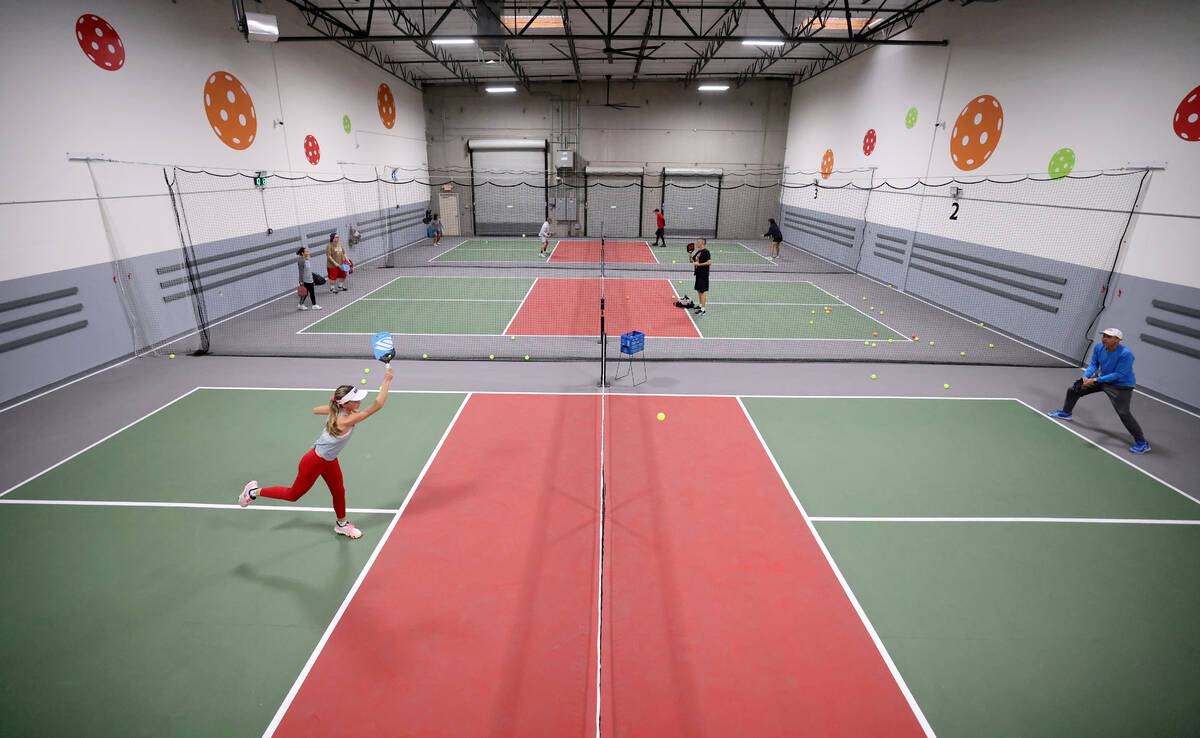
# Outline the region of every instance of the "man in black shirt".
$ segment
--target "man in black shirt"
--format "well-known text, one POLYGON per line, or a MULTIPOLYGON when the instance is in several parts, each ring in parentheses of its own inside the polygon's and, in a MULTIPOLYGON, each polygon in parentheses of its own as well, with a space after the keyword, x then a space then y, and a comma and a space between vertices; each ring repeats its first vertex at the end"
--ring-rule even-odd
POLYGON ((694 265, 695 281, 695 289, 698 294, 699 305, 694 311, 695 315, 706 315, 706 294, 709 288, 709 269, 712 263, 710 251, 706 248, 706 239, 698 239, 696 248, 690 258, 694 265))

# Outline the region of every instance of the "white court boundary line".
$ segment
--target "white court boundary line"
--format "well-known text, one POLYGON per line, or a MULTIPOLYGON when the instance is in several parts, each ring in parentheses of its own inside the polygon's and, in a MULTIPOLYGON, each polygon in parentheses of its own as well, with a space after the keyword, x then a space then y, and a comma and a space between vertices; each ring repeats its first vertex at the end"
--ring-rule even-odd
POLYGON ((463 400, 429 457, 402 504, 393 517, 325 631, 263 734, 263 738, 269 738, 273 735, 319 656, 392 533, 418 488, 471 397, 469 393, 463 400))
MULTIPOLYGON (((856 271, 808 250, 785 241, 783 243, 804 254, 813 256, 846 271, 838 274, 853 276, 859 276, 898 293, 941 311, 953 317, 976 326, 977 323, 957 314, 952 311, 869 275, 856 271)), ((1071 367, 1076 365, 1072 362, 1068 362, 1039 348, 987 326, 980 326, 1002 338, 1013 341, 1071 367)))
POLYGON ((1200 525, 1200 520, 1174 519, 1090 518, 1026 517, 926 517, 812 516, 809 520, 821 522, 918 523, 1056 523, 1079 524, 1123 524, 1146 525, 1200 525))
MULTIPOLYGON (((704 336, 695 322, 690 308, 676 308, 684 310, 693 326, 693 327, 697 334, 696 338, 704 338, 704 336)), ((681 298, 671 279, 666 279, 672 291, 675 295, 677 301, 681 298)), ((684 337, 687 338, 694 338, 692 337, 684 337)))
POLYGON ((916 341, 909 336, 855 307, 851 304, 834 295, 810 280, 810 284, 844 305, 866 317, 900 336, 905 342, 915 343, 916 341))
POLYGON ((358 301, 390 301, 413 302, 456 302, 479 303, 508 302, 522 302, 523 300, 516 298, 381 298, 361 297, 358 301))
POLYGON ((103 437, 65 458, 17 484, 12 486, 0 493, 1 498, 18 488, 30 482, 62 465, 153 415, 196 392, 201 387, 195 387, 190 390, 103 437))
POLYGON ((761 260, 761 264, 752 264, 755 265, 770 265, 775 264, 768 258, 763 256, 746 244, 740 241, 717 241, 717 243, 733 244, 741 247, 761 260))
POLYGON ((508 331, 516 317, 521 311, 527 299, 534 289, 537 283, 540 278, 534 278, 528 289, 508 322, 500 334, 501 336, 508 335, 508 331))
MULTIPOLYGON (((306 331, 318 324, 330 318, 340 312, 349 308, 362 300, 366 299, 371 295, 387 287, 402 277, 398 276, 388 281, 376 288, 360 296, 357 296, 345 305, 324 315, 298 330, 295 335, 309 335, 306 331)), ((323 335, 323 332, 315 332, 311 335, 323 335)))
POLYGON ((1059 422, 1050 417, 1046 413, 1035 408, 1026 402, 1018 398, 1011 398, 1048 422, 1052 423, 1086 441, 1121 462, 1141 472, 1155 481, 1174 491, 1190 501, 1200 504, 1200 499, 1194 498, 1175 486, 1163 480, 1157 476, 1133 463, 1129 460, 1069 427, 1067 423, 1059 422))
POLYGON ((825 558, 829 567, 835 575, 845 594, 866 630, 925 734, 932 738, 935 734, 879 636, 837 565, 808 514, 795 493, 740 397, 737 402, 750 426, 796 507, 809 531, 825 558))
MULTIPOLYGON (((101 500, 56 500, 34 499, 0 499, 0 505, 38 505, 61 506, 153 508, 237 510, 245 509, 258 511, 281 512, 295 511, 304 512, 317 512, 328 514, 331 510, 330 506, 322 507, 287 505, 253 505, 243 508, 238 504, 149 501, 101 500)), ((397 509, 347 508, 347 513, 364 514, 395 514, 397 509)))

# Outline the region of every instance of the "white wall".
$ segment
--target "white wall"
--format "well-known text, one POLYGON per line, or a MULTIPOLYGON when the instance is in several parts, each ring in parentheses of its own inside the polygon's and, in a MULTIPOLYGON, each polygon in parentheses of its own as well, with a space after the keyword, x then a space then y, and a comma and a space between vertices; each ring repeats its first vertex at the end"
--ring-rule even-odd
MULTIPOLYGON (((1152 160, 1169 161, 1168 170, 1153 174, 1141 210, 1200 216, 1195 184, 1200 176, 1200 143, 1184 141, 1173 132, 1172 119, 1180 100, 1200 83, 1200 48, 1195 33, 1200 26, 1200 2, 1129 2, 1118 0, 1007 0, 998 3, 940 4, 922 16, 913 30, 898 38, 951 40, 949 47, 878 47, 794 89, 786 158, 788 169, 817 170, 826 149, 834 150, 836 169, 878 166, 877 177, 901 182, 915 177, 972 179, 1024 173, 1045 177, 1051 154, 1067 146, 1076 153, 1075 174, 1152 160), (963 105, 981 93, 995 96, 1003 106, 1005 123, 1000 144, 983 167, 962 172, 951 162, 949 133, 963 105), (870 157, 862 153, 862 137, 869 127, 878 131, 877 147, 870 157), (915 105, 920 113, 914 129, 904 127, 904 112, 915 105)), ((1194 287, 1200 286, 1200 222, 1186 219, 1141 214, 1130 234, 1121 268, 1124 273, 1194 287)))
MULTIPOLYGON (((423 177, 426 151, 421 93, 333 43, 248 44, 235 29, 231 4, 217 1, 168 3, 151 0, 99 0, 85 3, 66 0, 49 3, 26 3, 8 10, 0 34, 0 84, 12 107, 0 145, 7 176, 0 180, 0 202, 41 202, 0 205, 0 228, 7 234, 0 247, 7 279, 111 261, 114 256, 104 233, 86 164, 66 161, 66 152, 96 152, 113 159, 160 165, 94 164, 103 196, 142 196, 113 202, 120 256, 129 257, 178 247, 179 243, 160 168, 174 164, 207 169, 295 171, 333 179, 342 174, 338 160, 402 166, 423 177), (252 146, 240 152, 223 144, 213 132, 204 113, 203 92, 206 79, 219 69, 236 75, 251 94, 259 122, 252 146), (82 53, 75 37, 75 19, 86 12, 105 18, 121 36, 126 50, 126 64, 118 71, 101 70, 82 53), (378 84, 387 83, 396 101, 396 125, 385 129, 376 108, 378 84), (321 160, 315 167, 304 158, 303 141, 310 133, 320 142, 321 160), (343 114, 351 117, 352 133, 342 130, 343 114)), ((294 8, 281 0, 254 5, 254 11, 277 14, 283 34, 311 34, 294 8)), ((239 235, 234 223, 219 235, 239 235)), ((301 217, 321 218, 329 214, 307 213, 301 217)))

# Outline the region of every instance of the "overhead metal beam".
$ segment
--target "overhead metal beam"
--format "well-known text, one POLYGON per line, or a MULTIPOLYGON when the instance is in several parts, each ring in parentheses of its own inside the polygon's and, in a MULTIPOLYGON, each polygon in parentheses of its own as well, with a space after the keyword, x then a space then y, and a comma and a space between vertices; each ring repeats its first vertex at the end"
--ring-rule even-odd
POLYGON ((568 43, 571 58, 576 78, 576 82, 582 82, 582 77, 580 69, 579 59, 571 27, 569 14, 565 0, 558 0, 559 7, 564 29, 565 37, 568 43))
POLYGON ((420 90, 421 84, 417 77, 401 62, 387 58, 374 44, 352 36, 333 38, 336 32, 360 34, 330 15, 326 11, 318 9, 306 0, 287 0, 296 7, 307 25, 322 34, 324 38, 334 40, 340 45, 408 85, 420 90))
POLYGON ((663 0, 669 8, 670 7, 677 17, 692 34, 691 38, 685 40, 690 40, 698 38, 700 34, 695 30, 684 16, 677 5, 671 0, 663 0))
MULTIPOLYGON (((430 44, 426 37, 417 39, 413 41, 415 45, 430 57, 441 62, 443 66, 460 80, 477 91, 480 84, 478 79, 468 71, 462 63, 452 57, 440 47, 430 44)), ((426 36, 420 27, 414 22, 402 11, 395 9, 391 0, 384 0, 385 7, 395 29, 405 31, 412 36, 426 36)))
MULTIPOLYGON (((716 55, 725 42, 724 40, 711 40, 703 49, 683 80, 685 85, 694 80, 707 65, 716 55)), ((723 23, 720 30, 722 36, 728 36, 738 27, 745 0, 737 0, 727 8, 723 23)))
POLYGON ((642 62, 646 57, 646 51, 647 43, 653 27, 654 8, 656 0, 651 0, 647 13, 646 25, 643 33, 638 55, 632 76, 635 89, 642 62))
MULTIPOLYGON (((604 34, 545 34, 540 32, 535 36, 516 37, 506 34, 473 34, 469 37, 478 40, 557 41, 569 40, 591 42, 598 41, 639 42, 644 37, 640 34, 615 34, 611 36, 604 34)), ((905 40, 874 38, 864 39, 856 36, 853 40, 839 37, 835 38, 817 37, 789 39, 787 43, 791 45, 819 44, 832 45, 858 44, 900 46, 946 46, 946 41, 905 40)), ((406 34, 337 37, 333 36, 316 37, 306 36, 280 36, 278 42, 304 43, 347 40, 382 42, 406 41, 428 43, 437 37, 416 31, 406 34)), ((679 42, 695 41, 702 42, 717 40, 727 42, 738 42, 756 37, 725 35, 696 36, 673 34, 663 34, 652 37, 656 41, 679 42)))
MULTIPOLYGON (((507 65, 516 77, 519 83, 529 91, 532 91, 529 77, 522 65, 505 43, 501 43, 499 55, 501 60, 507 65)), ((490 4, 486 2, 478 2, 477 7, 483 7, 486 12, 493 16, 508 33, 510 37, 516 37, 515 31, 506 24, 501 16, 495 13, 490 4)))

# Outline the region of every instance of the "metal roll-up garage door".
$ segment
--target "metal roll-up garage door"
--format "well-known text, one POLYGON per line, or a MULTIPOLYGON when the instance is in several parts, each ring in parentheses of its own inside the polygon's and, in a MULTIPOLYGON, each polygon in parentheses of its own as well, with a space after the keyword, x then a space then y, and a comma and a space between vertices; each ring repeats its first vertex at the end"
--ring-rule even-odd
POLYGON ((603 233, 606 237, 639 238, 642 203, 644 170, 639 167, 595 167, 589 166, 585 169, 586 195, 586 235, 597 238, 603 233))
POLYGON ((663 170, 663 210, 666 222, 666 233, 668 237, 716 237, 722 169, 696 169, 668 168, 663 170))
POLYGON ((505 235, 536 234, 547 216, 548 169, 546 140, 488 139, 472 139, 467 142, 472 168, 472 193, 474 205, 474 232, 479 235, 505 235))

